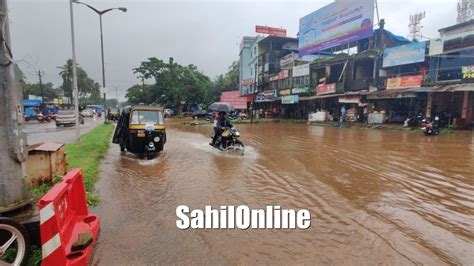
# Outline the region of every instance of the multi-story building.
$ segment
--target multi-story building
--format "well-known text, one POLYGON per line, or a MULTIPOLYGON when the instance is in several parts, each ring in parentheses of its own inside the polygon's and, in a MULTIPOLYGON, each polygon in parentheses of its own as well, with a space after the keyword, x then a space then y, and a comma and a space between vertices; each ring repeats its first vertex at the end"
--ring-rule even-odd
POLYGON ((253 70, 250 63, 253 56, 252 45, 256 42, 257 37, 247 37, 247 36, 242 39, 240 46, 239 61, 239 87, 240 95, 244 95, 250 93, 250 87, 252 83, 253 75, 253 70))

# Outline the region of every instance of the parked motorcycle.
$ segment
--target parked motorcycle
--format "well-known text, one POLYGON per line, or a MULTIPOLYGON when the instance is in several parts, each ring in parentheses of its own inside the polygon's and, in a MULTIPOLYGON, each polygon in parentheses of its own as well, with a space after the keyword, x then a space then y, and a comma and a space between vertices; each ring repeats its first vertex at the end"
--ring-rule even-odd
POLYGON ((242 156, 244 153, 245 148, 243 143, 239 140, 240 134, 239 130, 235 127, 230 128, 228 127, 222 130, 221 134, 217 137, 216 142, 212 146, 222 151, 237 151, 241 153, 242 156))
POLYGON ((434 120, 435 121, 430 122, 425 119, 422 122, 422 127, 421 129, 425 136, 435 135, 439 135, 440 133, 439 121, 439 117, 437 115, 434 120))

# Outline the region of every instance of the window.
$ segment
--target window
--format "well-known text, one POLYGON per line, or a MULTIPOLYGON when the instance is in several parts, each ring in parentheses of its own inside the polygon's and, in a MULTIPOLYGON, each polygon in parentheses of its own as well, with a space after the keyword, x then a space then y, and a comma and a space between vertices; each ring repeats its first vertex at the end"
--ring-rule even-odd
POLYGON ((160 124, 164 124, 163 116, 161 112, 160 111, 142 110, 136 110, 132 112, 132 118, 130 124, 144 124, 149 123, 160 124))

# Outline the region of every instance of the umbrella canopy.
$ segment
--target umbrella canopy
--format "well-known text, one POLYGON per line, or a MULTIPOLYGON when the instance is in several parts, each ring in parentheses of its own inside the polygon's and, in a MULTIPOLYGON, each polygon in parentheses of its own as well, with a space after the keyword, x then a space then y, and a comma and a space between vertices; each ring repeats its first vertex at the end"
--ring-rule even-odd
POLYGON ((235 111, 235 108, 231 105, 227 103, 219 102, 214 102, 214 103, 210 105, 208 109, 211 111, 224 112, 229 113, 235 111))

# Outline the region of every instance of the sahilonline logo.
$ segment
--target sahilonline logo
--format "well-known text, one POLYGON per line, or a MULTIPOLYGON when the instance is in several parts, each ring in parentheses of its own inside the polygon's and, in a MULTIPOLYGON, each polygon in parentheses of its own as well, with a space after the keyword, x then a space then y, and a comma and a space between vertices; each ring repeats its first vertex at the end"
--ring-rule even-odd
POLYGON ((176 213, 177 217, 176 224, 178 228, 183 230, 191 228, 192 229, 239 229, 243 230, 248 229, 308 229, 311 225, 311 215, 308 210, 302 209, 297 211, 290 209, 281 209, 280 206, 268 206, 264 209, 251 209, 247 206, 241 205, 237 207, 231 206, 221 206, 217 209, 214 209, 210 206, 205 206, 204 211, 199 209, 190 210, 189 206, 181 205, 176 208, 176 213))

